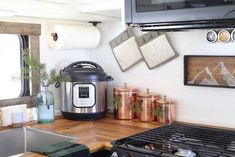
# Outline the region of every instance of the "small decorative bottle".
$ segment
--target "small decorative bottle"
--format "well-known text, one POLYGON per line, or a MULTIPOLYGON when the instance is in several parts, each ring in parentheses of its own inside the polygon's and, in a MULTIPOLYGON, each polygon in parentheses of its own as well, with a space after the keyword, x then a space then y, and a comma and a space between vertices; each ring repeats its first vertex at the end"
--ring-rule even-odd
POLYGON ((54 121, 54 97, 53 93, 48 90, 48 85, 42 85, 41 90, 42 91, 38 93, 37 98, 37 103, 38 119, 38 123, 42 123, 40 124, 46 123, 50 123, 54 121))

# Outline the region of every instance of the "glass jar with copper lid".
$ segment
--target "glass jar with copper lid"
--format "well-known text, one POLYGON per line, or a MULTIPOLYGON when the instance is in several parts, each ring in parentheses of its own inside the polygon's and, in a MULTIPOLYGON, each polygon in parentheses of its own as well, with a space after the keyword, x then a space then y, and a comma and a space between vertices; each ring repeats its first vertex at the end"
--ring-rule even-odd
POLYGON ((174 123, 176 118, 175 119, 176 113, 176 102, 170 99, 168 99, 165 95, 164 98, 156 101, 157 103, 157 108, 155 112, 155 116, 156 115, 159 122, 159 123, 166 124, 170 124, 174 123))
POLYGON ((127 120, 134 119, 134 107, 136 100, 138 89, 136 88, 127 87, 127 86, 126 82, 123 87, 114 88, 113 91, 113 96, 114 114, 114 118, 119 119, 125 119, 127 120))
POLYGON ((156 101, 160 99, 160 95, 155 93, 150 93, 149 89, 147 89, 146 92, 139 93, 137 96, 137 101, 135 107, 135 112, 139 113, 139 117, 138 118, 142 121, 148 122, 153 121, 157 120, 154 114, 154 110, 155 111, 157 106, 156 101))

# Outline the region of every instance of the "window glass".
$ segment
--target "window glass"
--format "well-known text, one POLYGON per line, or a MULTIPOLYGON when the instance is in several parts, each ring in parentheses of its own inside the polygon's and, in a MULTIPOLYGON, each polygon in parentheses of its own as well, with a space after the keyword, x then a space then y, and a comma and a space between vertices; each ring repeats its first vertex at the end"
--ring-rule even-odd
POLYGON ((0 79, 0 99, 3 99, 16 98, 20 95, 22 86, 21 84, 21 80, 19 79, 13 79, 13 76, 19 77, 20 76, 21 66, 21 51, 20 53, 21 47, 21 43, 19 38, 18 35, 4 34, 0 34, 0 74, 1 72, 0 79))

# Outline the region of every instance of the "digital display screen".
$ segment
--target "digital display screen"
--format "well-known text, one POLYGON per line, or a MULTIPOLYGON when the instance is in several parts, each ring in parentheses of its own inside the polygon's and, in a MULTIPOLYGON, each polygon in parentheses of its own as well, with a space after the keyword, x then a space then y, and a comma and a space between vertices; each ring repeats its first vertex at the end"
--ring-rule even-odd
POLYGON ((79 98, 89 98, 89 87, 79 87, 79 98))

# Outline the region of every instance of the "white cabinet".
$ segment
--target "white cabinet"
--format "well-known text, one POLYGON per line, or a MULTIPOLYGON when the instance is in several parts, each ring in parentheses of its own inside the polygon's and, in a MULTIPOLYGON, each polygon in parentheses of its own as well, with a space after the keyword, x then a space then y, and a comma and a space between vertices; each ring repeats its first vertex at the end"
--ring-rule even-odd
POLYGON ((58 19, 71 20, 94 21, 112 21, 120 19, 121 15, 120 2, 118 2, 123 0, 0 0, 0 17, 6 17, 10 16, 21 17, 34 17, 43 18, 58 19))
POLYGON ((1 10, 5 10, 12 13, 12 15, 18 16, 29 17, 33 17, 52 18, 56 18, 60 17, 63 18, 67 18, 68 15, 72 15, 70 14, 74 12, 68 12, 69 8, 69 0, 59 0, 58 2, 55 0, 9 0, 1 0, 0 7, 0 16, 2 16, 2 14, 1 10))
POLYGON ((80 12, 85 13, 95 14, 100 15, 112 17, 121 18, 122 14, 122 10, 124 2, 124 0, 81 0, 79 1, 80 7, 80 12))
POLYGON ((68 0, 33 0, 36 1, 45 2, 50 3, 54 3, 63 4, 67 4, 68 2, 68 0))

